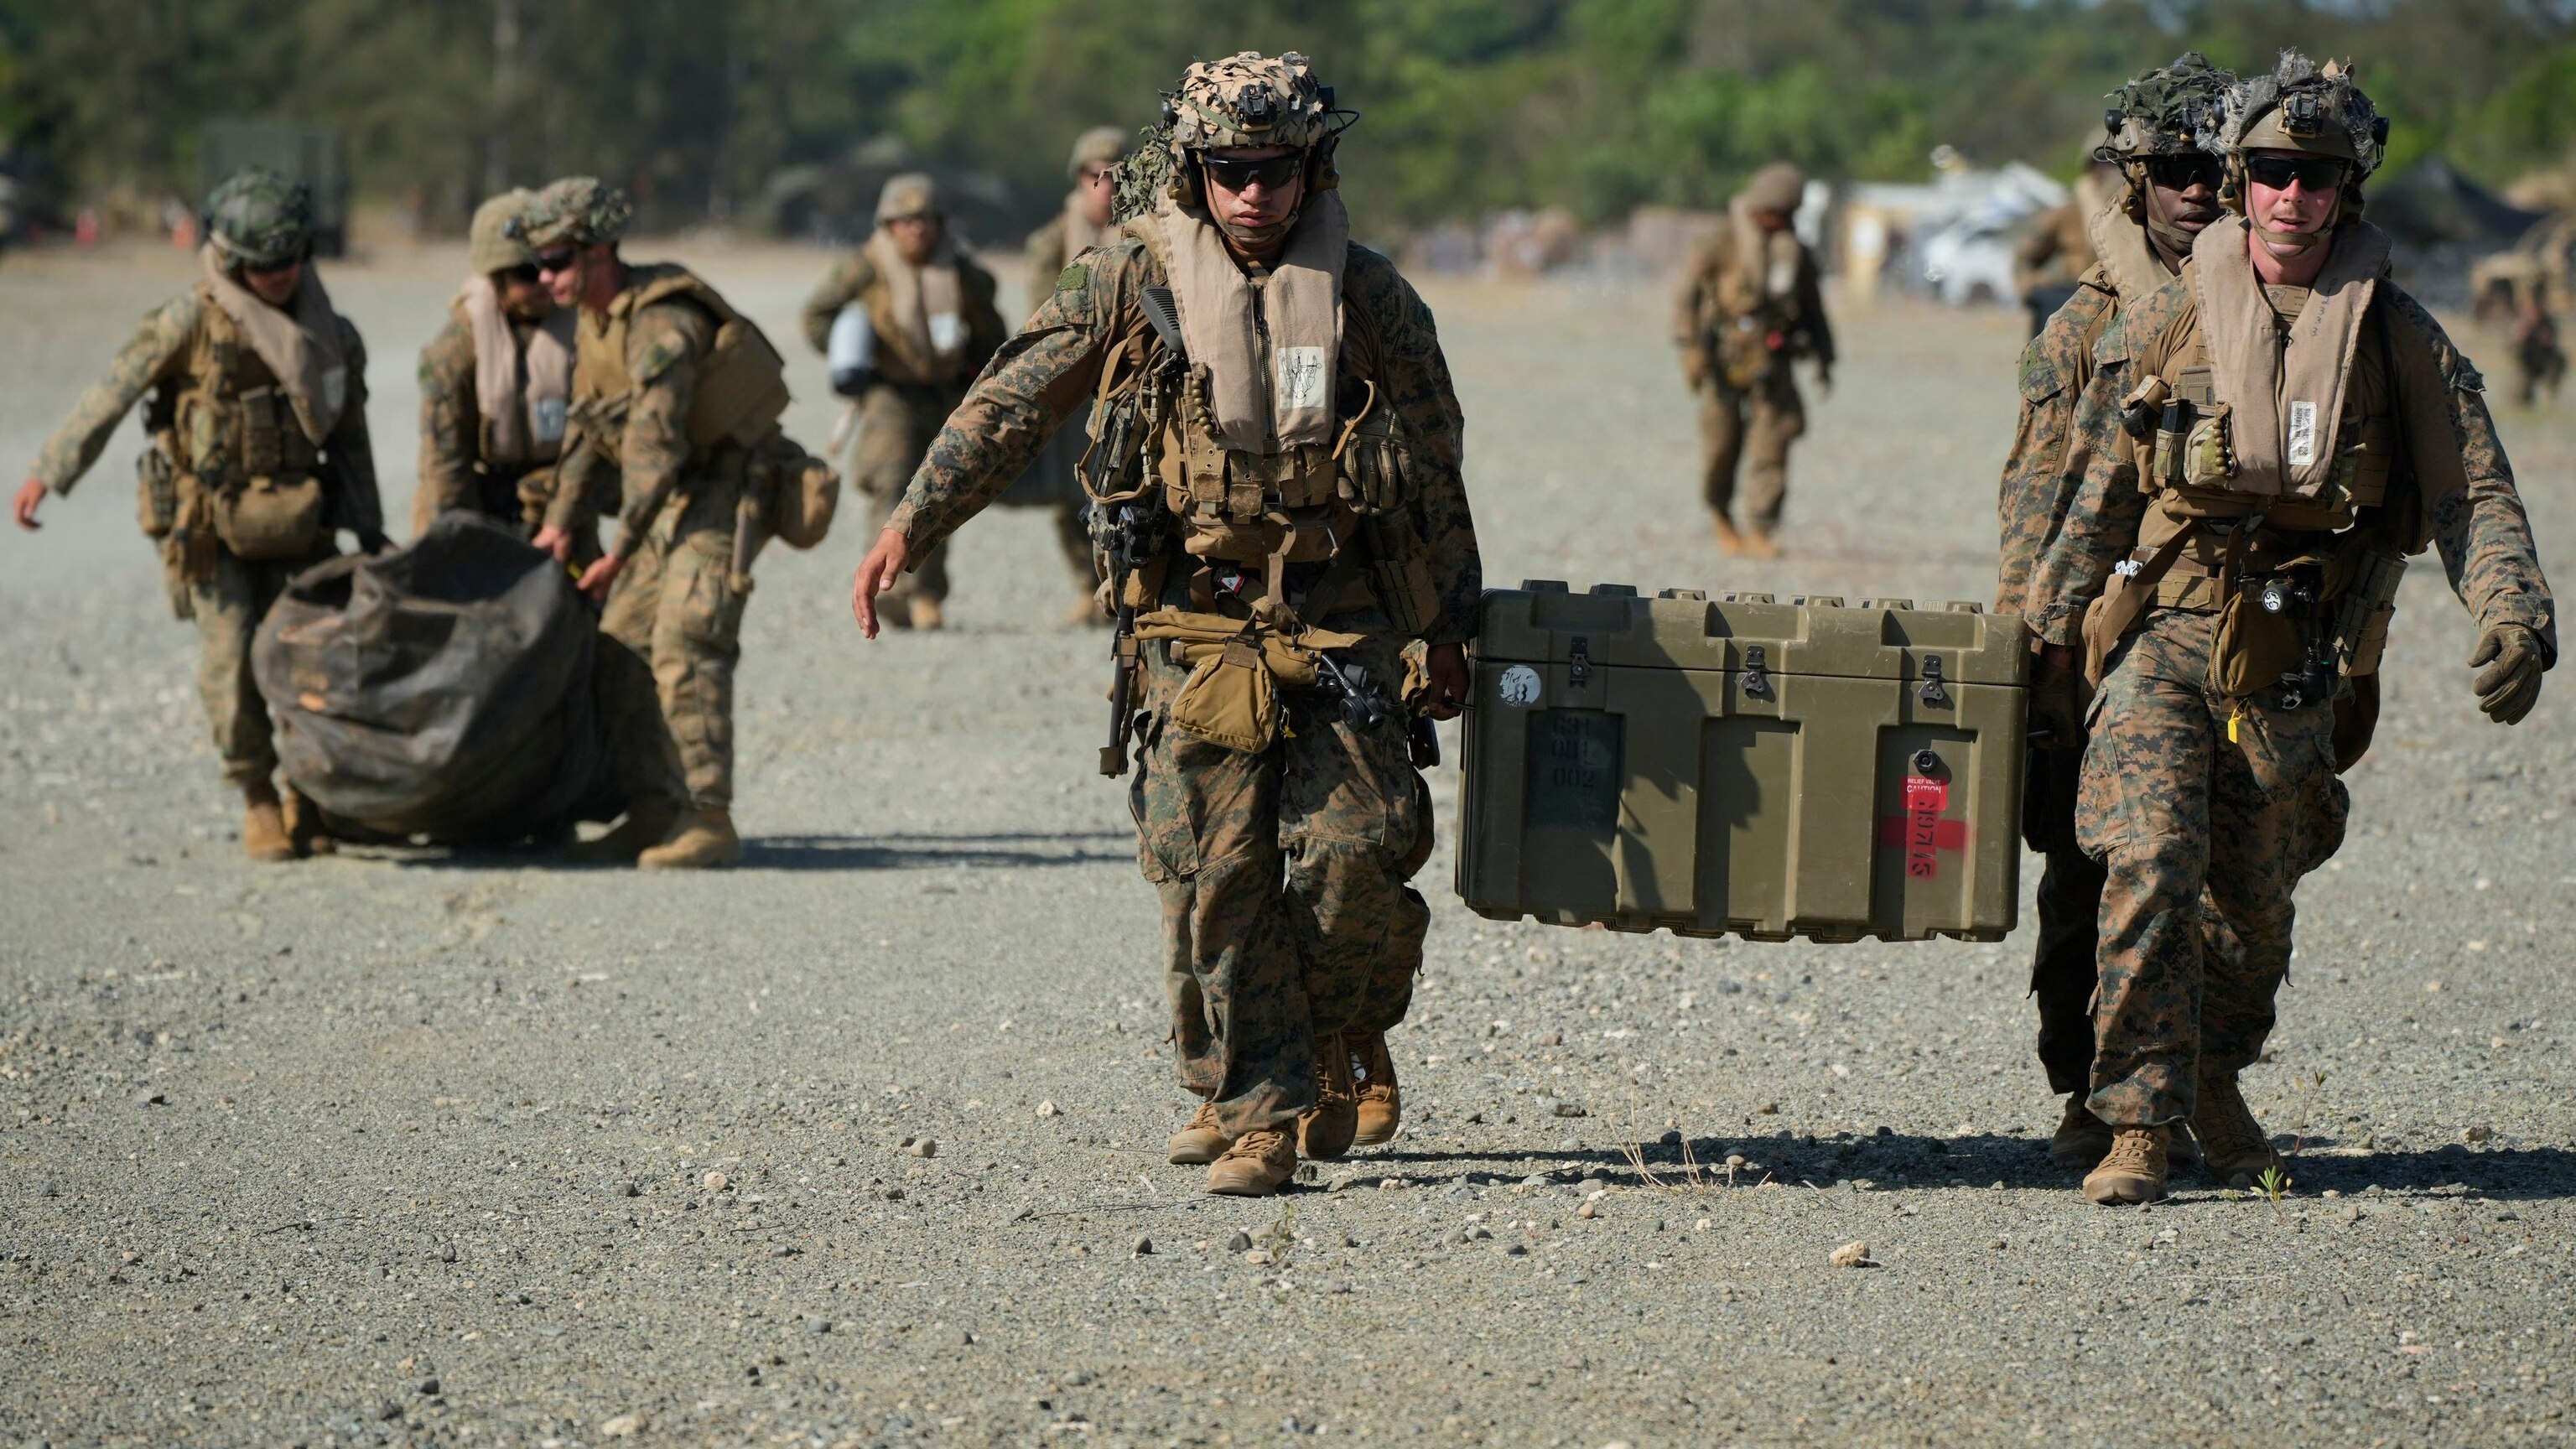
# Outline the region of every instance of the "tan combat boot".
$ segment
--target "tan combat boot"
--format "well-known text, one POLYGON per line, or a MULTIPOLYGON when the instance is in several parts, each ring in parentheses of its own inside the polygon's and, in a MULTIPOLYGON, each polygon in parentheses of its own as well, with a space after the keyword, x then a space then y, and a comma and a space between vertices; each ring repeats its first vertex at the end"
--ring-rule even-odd
POLYGON ((1756 559, 1773 559, 1780 556, 1782 549, 1771 532, 1759 528, 1746 530, 1742 542, 1742 552, 1746 557, 1756 559))
POLYGON ((264 782, 244 787, 246 812, 242 829, 242 841, 246 854, 255 861, 275 863, 294 860, 296 852, 284 818, 279 794, 273 785, 264 782))
POLYGON ((939 601, 926 598, 915 598, 910 605, 911 627, 923 632, 936 632, 944 627, 944 613, 939 601))
POLYGON ((293 850, 298 857, 330 855, 336 853, 336 843, 326 830, 318 807, 298 790, 290 788, 283 794, 282 819, 293 850))
POLYGON ((2062 1167, 2089 1170, 2101 1162, 2112 1146, 2113 1130, 2092 1114, 2087 1106, 2087 1094, 2078 1090, 2068 1096, 2062 1120, 2052 1136, 2050 1147, 2050 1159, 2062 1167))
POLYGON ((2105 1206, 2153 1202, 2164 1198, 2168 1175, 2167 1150, 2168 1128, 2159 1125, 2147 1127, 2113 1127, 2113 1140, 2103 1160, 2083 1179, 2082 1192, 2088 1200, 2105 1206))
POLYGON ((569 860, 582 864, 635 864, 642 852, 671 838, 680 816, 667 800, 656 799, 634 805, 617 825, 597 839, 574 843, 564 851, 569 860))
POLYGON ((1321 1039, 1317 1046, 1317 1100, 1314 1106, 1300 1116, 1298 1124, 1298 1150, 1309 1159, 1338 1160, 1350 1150, 1357 1128, 1357 1105, 1350 1057, 1338 1035, 1321 1039))
POLYGON ((2244 1099, 2232 1074, 2222 1077, 2201 1077, 2197 1084, 2197 1105, 2191 1117, 2192 1129, 2202 1145, 2207 1173, 2214 1183, 2237 1188, 2249 1188, 2267 1171, 2283 1167, 2283 1161, 2244 1099))
POLYGON ((1380 1145, 1395 1137, 1400 1123, 1400 1091, 1383 1033, 1345 1035, 1346 1050, 1351 1062, 1357 1094, 1357 1128, 1354 1140, 1356 1145, 1380 1145))
POLYGON ((741 861, 742 847, 726 807, 707 807, 693 811, 677 834, 668 841, 639 852, 636 864, 643 869, 703 869, 729 867, 741 861))
POLYGON ((1168 1142, 1168 1161, 1174 1165, 1201 1165, 1214 1162, 1233 1146, 1233 1140, 1225 1135, 1218 1124, 1213 1102, 1202 1102, 1183 1129, 1173 1135, 1168 1142))
POLYGON ((1297 1165, 1297 1152, 1287 1132, 1264 1128, 1244 1135, 1210 1166, 1207 1190, 1215 1195, 1262 1196, 1276 1192, 1292 1178, 1297 1165))
POLYGON ((1729 556, 1741 556, 1746 548, 1744 538, 1723 513, 1712 515, 1713 530, 1717 546, 1722 554, 1729 556))

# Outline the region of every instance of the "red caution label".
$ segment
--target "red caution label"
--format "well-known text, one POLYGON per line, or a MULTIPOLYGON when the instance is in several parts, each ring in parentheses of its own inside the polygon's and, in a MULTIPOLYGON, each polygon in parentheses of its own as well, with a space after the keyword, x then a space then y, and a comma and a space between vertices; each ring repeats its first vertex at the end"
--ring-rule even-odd
POLYGON ((1903 849, 1909 879, 1930 880, 1938 877, 1940 853, 1964 850, 1966 839, 1966 821, 1946 818, 1951 788, 1946 781, 1910 774, 1904 781, 1903 813, 1882 819, 1879 840, 1883 847, 1903 849))

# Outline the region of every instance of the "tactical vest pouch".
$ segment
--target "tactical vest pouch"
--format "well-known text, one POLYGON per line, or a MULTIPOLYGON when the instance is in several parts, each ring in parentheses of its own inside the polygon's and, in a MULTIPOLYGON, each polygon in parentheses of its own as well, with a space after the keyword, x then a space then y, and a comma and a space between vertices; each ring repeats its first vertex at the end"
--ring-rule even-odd
POLYGON ((798 550, 809 550, 824 540, 836 513, 839 484, 837 472, 825 461, 810 454, 782 432, 773 430, 754 452, 750 464, 753 497, 757 498, 763 525, 772 536, 798 550))
POLYGON ((2245 698, 2269 687, 2300 665, 2302 651, 2297 617, 2290 611, 2270 612, 2262 606, 2260 580, 2245 580, 2229 596, 2220 609, 2214 633, 2208 676, 2211 688, 2230 697, 2245 698))
POLYGON ((1741 392, 1751 390, 1772 368, 1775 355, 1771 342, 1772 331, 1761 316, 1747 313, 1717 327, 1716 347, 1722 378, 1730 389, 1741 392))
POLYGON ((2348 677, 2375 675, 2382 657, 2395 610, 2395 599, 2408 562, 2403 554, 2375 545, 2362 547, 2350 568, 2350 576, 2332 602, 2331 637, 2339 674, 2348 677))
POLYGON ((177 473, 165 441, 157 436, 152 444, 137 459, 138 485, 138 524, 145 537, 157 541, 168 537, 176 523, 178 510, 177 473))
POLYGON ((1398 633, 1413 638, 1426 634, 1438 620, 1439 597, 1428 567, 1428 554, 1408 511, 1380 514, 1365 521, 1369 552, 1366 572, 1371 591, 1398 633))

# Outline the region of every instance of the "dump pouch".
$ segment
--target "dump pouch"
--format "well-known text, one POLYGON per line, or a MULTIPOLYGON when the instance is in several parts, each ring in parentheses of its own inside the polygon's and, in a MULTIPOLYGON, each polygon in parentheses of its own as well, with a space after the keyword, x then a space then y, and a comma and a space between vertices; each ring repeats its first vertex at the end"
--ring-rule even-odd
POLYGON ((1264 751, 1277 737, 1279 718, 1277 686, 1258 646, 1240 637, 1200 658, 1173 702, 1170 722, 1188 733, 1221 746, 1248 753, 1264 751))
POLYGON ((2275 684, 2302 664, 2299 618, 2295 610, 2267 611, 2262 602, 2262 580, 2245 580, 2232 590, 2219 611, 2214 631, 2208 677, 2211 688, 2231 698, 2247 698, 2275 684))
POLYGON ((325 501, 320 480, 312 475, 284 478, 262 475, 212 495, 214 530, 234 556, 251 562, 301 560, 313 557, 320 535, 325 501))

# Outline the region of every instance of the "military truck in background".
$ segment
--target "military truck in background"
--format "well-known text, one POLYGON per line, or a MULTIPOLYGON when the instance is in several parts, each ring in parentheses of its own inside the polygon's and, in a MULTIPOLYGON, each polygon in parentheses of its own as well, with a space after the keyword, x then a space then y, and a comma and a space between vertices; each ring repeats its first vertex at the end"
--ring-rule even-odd
POLYGON ((264 166, 309 187, 315 217, 314 250, 318 256, 337 258, 346 254, 351 191, 344 139, 334 128, 283 121, 225 119, 204 122, 199 134, 200 196, 210 193, 225 178, 247 167, 264 166))

